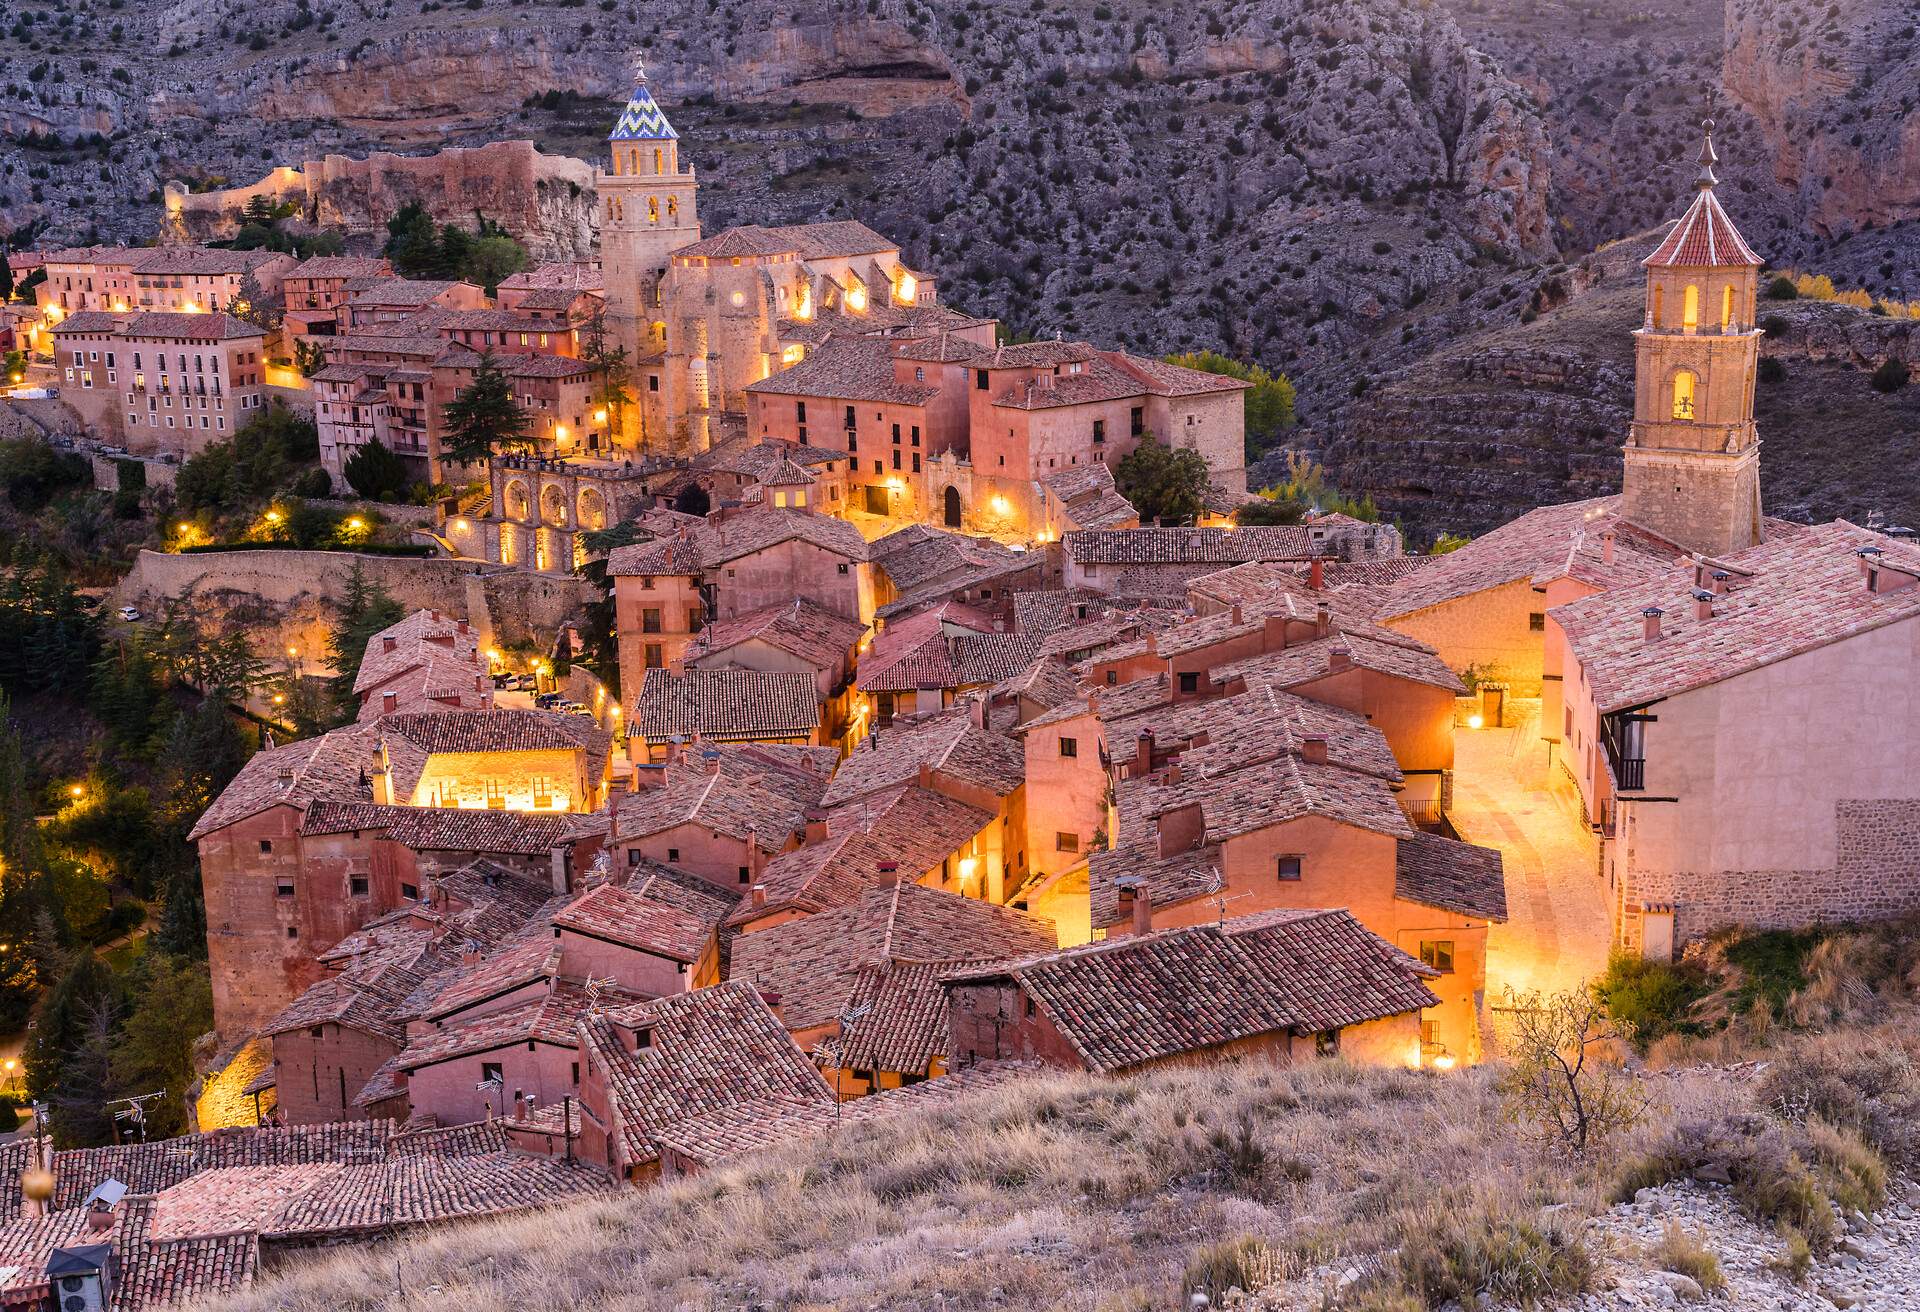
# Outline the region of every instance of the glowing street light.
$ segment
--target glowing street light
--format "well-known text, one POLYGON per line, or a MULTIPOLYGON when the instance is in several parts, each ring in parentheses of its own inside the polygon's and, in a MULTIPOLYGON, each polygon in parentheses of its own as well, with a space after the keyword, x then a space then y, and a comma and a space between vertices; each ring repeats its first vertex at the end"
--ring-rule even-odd
POLYGON ((286 647, 286 655, 291 658, 297 658, 299 654, 299 650, 296 646, 290 645, 286 647))
POLYGON ((77 800, 83 798, 87 792, 84 784, 76 783, 70 786, 69 791, 71 797, 77 800))
POLYGON ((608 419, 608 411, 604 408, 599 408, 594 413, 594 421, 598 424, 605 424, 608 419))

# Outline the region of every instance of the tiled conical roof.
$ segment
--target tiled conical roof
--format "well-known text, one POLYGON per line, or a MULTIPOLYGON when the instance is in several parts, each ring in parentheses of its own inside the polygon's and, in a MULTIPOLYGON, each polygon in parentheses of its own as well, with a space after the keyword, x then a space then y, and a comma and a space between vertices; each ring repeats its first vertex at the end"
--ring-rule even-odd
POLYGON ((646 140, 676 140, 678 136, 642 78, 638 83, 609 135, 609 141, 646 140))
POLYGON ((1645 267, 1760 267, 1764 262, 1748 246, 1715 196, 1716 179, 1712 167, 1718 160, 1711 141, 1712 120, 1707 120, 1699 161, 1701 166, 1697 181, 1697 198, 1652 255, 1643 262, 1645 267))

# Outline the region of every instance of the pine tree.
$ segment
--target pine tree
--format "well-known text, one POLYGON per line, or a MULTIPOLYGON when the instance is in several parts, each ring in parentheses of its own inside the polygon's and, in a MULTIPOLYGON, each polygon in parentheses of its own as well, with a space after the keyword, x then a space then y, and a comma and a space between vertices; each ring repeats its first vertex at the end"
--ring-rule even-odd
POLYGON ((13 297, 15 288, 15 279, 6 250, 0 249, 0 301, 9 300, 13 297))
POLYGON ((494 454, 533 447, 526 414, 514 400, 510 379, 496 367, 491 353, 482 354, 471 383, 457 394, 445 411, 446 435, 441 455, 447 460, 462 463, 482 463, 494 454))
POLYGON ((329 637, 329 658, 336 672, 332 684, 342 723, 351 720, 357 708, 354 688, 367 645, 374 635, 404 618, 404 610, 382 585, 366 578, 357 560, 348 578, 346 595, 341 602, 341 618, 329 637))
POLYGON ((267 292, 250 271, 244 275, 228 308, 234 316, 269 333, 279 326, 284 317, 284 300, 280 294, 267 292))
POLYGON ((196 865, 176 870, 167 882, 161 917, 154 939, 154 947, 169 954, 186 957, 204 957, 206 953, 206 922, 201 882, 196 865))
POLYGON ((413 278, 438 276, 444 265, 444 256, 437 227, 421 202, 412 200, 389 219, 387 226, 389 236, 383 251, 400 275, 413 278))
POLYGON ((356 449, 343 465, 342 472, 348 484, 361 496, 380 501, 396 501, 405 493, 410 481, 405 463, 385 445, 375 439, 356 449))

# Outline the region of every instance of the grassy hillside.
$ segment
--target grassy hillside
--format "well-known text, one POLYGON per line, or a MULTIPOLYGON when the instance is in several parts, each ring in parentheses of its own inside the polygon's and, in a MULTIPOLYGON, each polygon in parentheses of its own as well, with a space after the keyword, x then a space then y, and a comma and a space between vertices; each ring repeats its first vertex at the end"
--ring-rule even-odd
MULTIPOLYGON (((542 1312, 546 1309, 1062 1309, 1132 1312, 1187 1306, 1197 1290, 1219 1303, 1231 1288, 1256 1291, 1248 1307, 1410 1312, 1488 1293, 1496 1303, 1555 1302, 1670 1275, 1675 1264, 1704 1269, 1693 1248, 1723 1246, 1732 1272, 1776 1306, 1802 1306, 1796 1278, 1845 1245, 1829 1199, 1875 1212, 1915 1140, 1920 1088, 1910 1002, 1874 1008, 1874 1024, 1820 1037, 1776 1029, 1764 1040, 1741 1028, 1742 1043, 1768 1043, 1769 1066, 1676 1068, 1637 1079, 1648 1109, 1634 1127, 1587 1156, 1565 1156, 1515 1122, 1498 1066, 1443 1075, 1318 1063, 1286 1071, 1255 1064, 1168 1071, 1118 1081, 1049 1075, 970 1097, 907 1120, 850 1126, 837 1136, 699 1178, 575 1208, 435 1234, 384 1250, 341 1250, 269 1276, 231 1312, 309 1312, 403 1306, 423 1312, 542 1312), (1588 1215, 1636 1217, 1631 1199, 1678 1217, 1709 1164, 1730 1176, 1699 1229, 1658 1247, 1595 1242, 1588 1215)), ((1833 959, 1854 973, 1851 991, 1814 972, 1798 992, 1815 1000, 1809 1018, 1863 1013, 1818 1008, 1821 999, 1870 993, 1858 958, 1833 959)), ((1920 1249, 1920 1221, 1908 1236, 1889 1218, 1880 1244, 1891 1280, 1920 1249)))

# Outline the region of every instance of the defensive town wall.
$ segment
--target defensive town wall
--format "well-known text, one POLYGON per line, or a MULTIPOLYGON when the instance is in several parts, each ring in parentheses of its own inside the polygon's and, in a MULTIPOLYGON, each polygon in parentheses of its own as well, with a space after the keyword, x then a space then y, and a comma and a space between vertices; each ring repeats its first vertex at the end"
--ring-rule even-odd
POLYGON ((277 650, 288 644, 318 651, 315 633, 329 622, 326 614, 345 597, 353 566, 358 562, 364 578, 385 588, 405 609, 433 608, 474 624, 487 644, 546 643, 590 596, 591 588, 578 578, 537 574, 468 560, 382 556, 345 552, 263 549, 179 554, 143 550, 117 588, 116 602, 158 613, 168 602, 191 601, 219 610, 228 599, 242 599, 254 610, 252 622, 264 650, 277 650))

